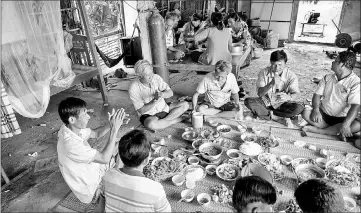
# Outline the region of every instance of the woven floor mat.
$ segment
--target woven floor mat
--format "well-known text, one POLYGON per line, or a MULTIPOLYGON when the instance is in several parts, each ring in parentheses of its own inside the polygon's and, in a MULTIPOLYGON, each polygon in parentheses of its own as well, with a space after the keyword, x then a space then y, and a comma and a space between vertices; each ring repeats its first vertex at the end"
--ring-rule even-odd
POLYGON ((316 146, 320 149, 329 149, 335 151, 349 153, 349 152, 356 153, 360 153, 360 149, 359 151, 352 143, 348 142, 339 141, 324 139, 312 137, 311 135, 304 137, 301 136, 301 131, 297 130, 286 129, 278 128, 271 128, 271 134, 275 136, 280 137, 294 141, 299 140, 304 141, 308 143, 316 146))
POLYGON ((73 192, 70 191, 52 210, 52 212, 85 212, 85 210, 91 208, 93 209, 97 206, 95 205, 87 204, 83 203, 77 198, 76 197, 73 192))

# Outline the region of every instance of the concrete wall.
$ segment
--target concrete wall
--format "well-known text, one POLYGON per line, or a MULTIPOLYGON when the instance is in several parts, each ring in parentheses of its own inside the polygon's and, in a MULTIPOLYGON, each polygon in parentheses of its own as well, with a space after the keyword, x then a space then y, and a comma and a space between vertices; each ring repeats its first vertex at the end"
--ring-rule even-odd
POLYGON ((238 5, 238 11, 242 11, 246 12, 246 14, 249 18, 250 16, 251 6, 251 2, 253 1, 249 0, 239 0, 238 5))
POLYGON ((354 41, 361 38, 360 31, 360 1, 352 0, 345 0, 344 5, 345 3, 344 8, 341 26, 341 32, 350 34, 354 41))

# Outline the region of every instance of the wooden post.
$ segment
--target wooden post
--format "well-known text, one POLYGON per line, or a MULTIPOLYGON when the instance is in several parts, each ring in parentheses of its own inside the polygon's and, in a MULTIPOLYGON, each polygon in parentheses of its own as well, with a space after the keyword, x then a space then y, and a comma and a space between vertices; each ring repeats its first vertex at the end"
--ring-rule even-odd
MULTIPOLYGON (((152 65, 152 59, 150 43, 149 36, 148 20, 152 13, 148 10, 153 9, 154 9, 154 5, 153 1, 145 0, 138 0, 137 4, 137 8, 139 11, 139 20, 140 36, 141 44, 143 59, 148 60, 152 65)), ((168 4, 169 6, 169 1, 168 4)))
POLYGON ((211 15, 215 10, 216 0, 208 0, 208 11, 207 9, 209 18, 211 17, 211 15))
POLYGON ((297 19, 299 4, 299 0, 294 0, 293 3, 292 11, 291 16, 291 21, 289 30, 288 41, 290 42, 294 41, 295 28, 296 28, 297 19))
POLYGON ((79 6, 81 17, 83 21, 83 27, 85 31, 87 38, 90 51, 91 54, 93 59, 94 66, 97 67, 98 71, 99 74, 97 76, 102 96, 104 104, 108 104, 108 100, 106 87, 104 81, 99 59, 97 55, 95 54, 96 52, 94 39, 92 33, 90 29, 89 23, 84 4, 84 1, 80 0, 77 0, 79 6))

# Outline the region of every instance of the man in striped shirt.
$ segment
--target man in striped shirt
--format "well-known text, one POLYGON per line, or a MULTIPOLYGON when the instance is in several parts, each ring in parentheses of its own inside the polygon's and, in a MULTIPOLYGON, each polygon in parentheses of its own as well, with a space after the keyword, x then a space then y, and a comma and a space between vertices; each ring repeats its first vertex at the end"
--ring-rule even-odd
POLYGON ((150 143, 145 134, 139 130, 133 130, 122 137, 119 142, 119 155, 124 165, 122 169, 115 168, 108 170, 103 179, 105 196, 105 212, 171 212, 171 208, 166 196, 163 186, 159 183, 145 177, 142 172, 145 165, 149 162, 150 152, 150 143))

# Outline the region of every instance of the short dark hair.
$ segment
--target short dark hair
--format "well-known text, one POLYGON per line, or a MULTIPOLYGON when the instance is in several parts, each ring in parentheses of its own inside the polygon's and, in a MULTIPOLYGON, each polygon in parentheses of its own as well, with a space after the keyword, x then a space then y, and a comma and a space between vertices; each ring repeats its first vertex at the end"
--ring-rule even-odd
POLYGON ((225 26, 223 22, 223 17, 221 13, 217 12, 213 12, 211 15, 211 20, 214 26, 217 26, 215 27, 219 30, 223 30, 225 26))
POLYGON ((232 200, 233 206, 238 212, 242 212, 242 209, 246 208, 249 203, 259 202, 266 203, 270 205, 275 204, 277 197, 276 191, 272 184, 260 177, 256 176, 248 176, 237 179, 234 189, 232 200))
POLYGON ((230 62, 222 60, 219 60, 215 65, 215 71, 218 72, 226 72, 228 73, 232 71, 232 64, 230 62))
POLYGON ((343 63, 345 67, 351 70, 353 70, 355 66, 356 62, 356 54, 350 51, 342 51, 344 52, 340 52, 339 55, 340 63, 343 63))
POLYGON ((143 131, 139 130, 132 130, 126 134, 120 139, 118 149, 120 158, 125 166, 132 168, 140 166, 143 161, 148 158, 150 151, 150 147, 151 149, 150 143, 146 135, 143 131))
POLYGON ((240 18, 238 14, 234 12, 235 13, 231 13, 229 14, 227 19, 231 18, 235 20, 235 21, 239 21, 240 18))
POLYGON ((198 21, 198 20, 202 21, 203 19, 202 15, 198 13, 195 13, 192 15, 193 21, 198 21))
POLYGON ((59 103, 58 108, 58 113, 60 117, 64 124, 68 125, 69 123, 69 118, 72 117, 78 117, 81 109, 86 108, 86 104, 87 105, 85 101, 79 98, 72 97, 68 97, 59 103))
POLYGON ((320 213, 345 212, 344 205, 344 200, 342 194, 340 190, 333 187, 326 182, 322 180, 318 179, 312 179, 306 181, 299 185, 295 191, 294 195, 298 204, 303 212, 307 213, 309 212, 320 213))
POLYGON ((272 52, 270 57, 270 61, 272 62, 281 61, 279 60, 284 60, 285 64, 287 61, 287 54, 282 50, 277 50, 273 52, 272 52))

